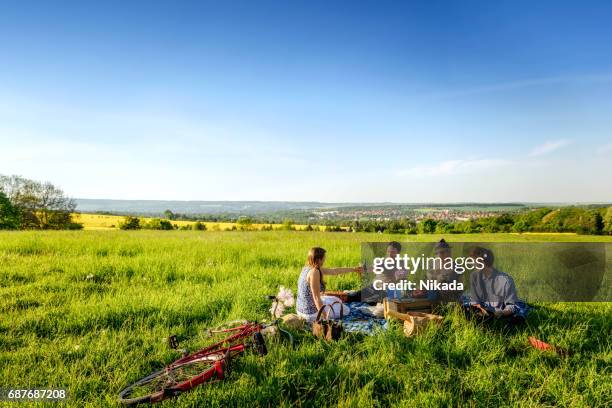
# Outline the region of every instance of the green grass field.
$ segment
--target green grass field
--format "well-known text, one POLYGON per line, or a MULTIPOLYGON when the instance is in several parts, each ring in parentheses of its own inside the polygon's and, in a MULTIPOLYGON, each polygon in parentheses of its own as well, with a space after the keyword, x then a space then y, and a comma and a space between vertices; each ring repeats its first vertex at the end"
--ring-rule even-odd
MULTIPOLYGON (((329 266, 350 266, 360 262, 360 242, 394 239, 432 241, 438 236, 398 236, 372 234, 284 232, 99 231, 27 232, 0 233, 0 387, 66 387, 70 393, 70 406, 116 406, 118 392, 129 383, 161 367, 179 356, 165 345, 168 334, 177 334, 183 345, 193 350, 205 344, 204 329, 234 318, 266 318, 269 306, 263 295, 276 293, 279 284, 296 290, 296 281, 309 247, 317 245, 327 248, 329 266)), ((317 341, 308 334, 298 335, 295 350, 281 344, 269 344, 270 353, 264 358, 249 354, 237 361, 228 381, 205 386, 160 405, 181 407, 288 406, 576 406, 603 407, 612 405, 612 303, 539 305, 530 317, 528 326, 510 334, 466 321, 456 310, 449 309, 444 324, 414 338, 404 338, 399 324, 383 334, 369 337, 349 336, 334 344, 317 341), (573 351, 569 358, 540 352, 526 346, 529 334, 573 351)), ((559 235, 482 235, 446 236, 454 241, 584 241, 601 240, 612 242, 612 238, 559 235)), ((329 289, 358 288, 357 276, 328 277, 329 289)))

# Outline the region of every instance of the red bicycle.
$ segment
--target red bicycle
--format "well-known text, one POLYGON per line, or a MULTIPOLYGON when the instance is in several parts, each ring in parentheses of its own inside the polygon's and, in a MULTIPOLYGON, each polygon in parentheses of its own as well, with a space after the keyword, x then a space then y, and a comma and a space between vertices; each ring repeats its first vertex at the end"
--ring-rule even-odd
MULTIPOLYGON (((211 345, 192 354, 186 354, 163 369, 153 373, 139 380, 122 390, 119 395, 119 401, 126 405, 134 405, 144 403, 155 403, 178 395, 204 383, 223 380, 229 371, 231 359, 251 348, 261 356, 267 355, 267 345, 261 332, 270 327, 274 327, 293 344, 293 338, 291 334, 278 326, 280 320, 276 319, 271 323, 263 323, 244 321, 234 321, 209 331, 210 335, 219 334, 226 337, 211 345)), ((268 296, 269 299, 275 300, 275 296, 268 296)))

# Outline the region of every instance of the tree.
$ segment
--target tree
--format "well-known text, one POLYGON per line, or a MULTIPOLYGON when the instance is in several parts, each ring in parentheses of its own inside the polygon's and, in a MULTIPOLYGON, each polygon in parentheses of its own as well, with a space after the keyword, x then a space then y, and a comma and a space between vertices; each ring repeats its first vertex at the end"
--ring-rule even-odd
POLYGON ((76 207, 74 200, 64 195, 63 191, 52 184, 48 182, 44 183, 27 179, 17 176, 0 176, 0 190, 4 192, 13 206, 19 211, 21 223, 20 227, 24 229, 59 229, 74 228, 71 217, 76 207))
POLYGON ((607 208, 605 215, 603 217, 603 224, 604 224, 603 228, 603 232, 612 235, 612 206, 607 208))
POLYGON ((199 221, 198 221, 193 224, 192 225, 192 229, 195 230, 200 231, 204 231, 207 229, 205 224, 204 224, 199 221))
POLYGON ((253 226, 253 220, 249 217, 243 216, 239 218, 238 217, 237 223, 239 227, 240 230, 251 230, 253 226))
POLYGON ((121 224, 120 222, 119 228, 123 230, 136 230, 141 229, 140 220, 138 217, 128 216, 126 216, 121 224))
POLYGON ((285 219, 283 222, 281 227, 279 228, 282 230, 292 231, 295 230, 294 222, 293 221, 289 219, 285 219))
POLYGON ((436 233, 443 234, 453 233, 454 231, 454 225, 444 221, 441 221, 437 223, 435 230, 436 233))
POLYGON ((168 209, 164 211, 164 217, 168 220, 174 220, 176 218, 175 214, 170 210, 168 209))
POLYGON ((526 222, 526 221, 521 219, 521 220, 518 221, 514 223, 514 224, 512 227, 512 231, 515 232, 522 233, 528 231, 529 227, 526 222))
POLYGON ((159 230, 173 230, 174 228, 172 224, 169 220, 156 218, 151 219, 142 225, 142 228, 148 229, 159 230))
POLYGON ((604 225, 603 218, 600 212, 595 212, 594 215, 594 228, 595 234, 602 234, 604 230, 604 225))
POLYGON ((420 233, 429 234, 434 233, 438 222, 432 219, 425 219, 420 223, 418 224, 419 232, 420 233))
POLYGON ((18 229, 20 226, 20 217, 18 209, 14 207, 6 195, 6 194, 0 191, 0 230, 5 229, 18 229))

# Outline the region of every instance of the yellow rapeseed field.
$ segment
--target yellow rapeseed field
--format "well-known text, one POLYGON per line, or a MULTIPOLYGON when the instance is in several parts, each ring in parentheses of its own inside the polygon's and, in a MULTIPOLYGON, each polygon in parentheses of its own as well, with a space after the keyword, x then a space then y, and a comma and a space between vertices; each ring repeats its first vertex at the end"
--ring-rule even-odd
MULTIPOLYGON (((99 214, 73 213, 73 221, 84 225, 84 229, 89 230, 97 230, 118 229, 120 224, 124 220, 125 216, 99 214)), ((234 227, 239 228, 238 223, 224 222, 200 222, 206 225, 207 230, 218 231, 230 230, 234 227)), ((273 229, 281 229, 283 224, 252 224, 251 229, 260 230, 265 226, 272 225, 273 229)), ((186 225, 190 225, 195 224, 195 221, 172 220, 171 222, 179 227, 186 225)), ((295 224, 295 229, 302 230, 308 226, 300 225, 295 224)), ((147 222, 154 217, 139 217, 143 222, 147 222)), ((322 226, 319 228, 324 231, 326 227, 322 226)))

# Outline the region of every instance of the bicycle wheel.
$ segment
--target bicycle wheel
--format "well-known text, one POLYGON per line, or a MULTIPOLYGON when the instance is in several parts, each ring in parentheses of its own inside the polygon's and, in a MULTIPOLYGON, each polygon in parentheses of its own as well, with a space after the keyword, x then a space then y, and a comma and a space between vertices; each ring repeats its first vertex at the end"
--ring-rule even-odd
POLYGON ((119 396, 119 400, 122 404, 129 405, 135 405, 143 403, 151 403, 158 402, 164 399, 172 397, 190 389, 204 382, 220 380, 224 378, 225 360, 228 356, 222 352, 218 352, 182 363, 176 366, 170 366, 154 373, 137 381, 120 392, 119 396))

